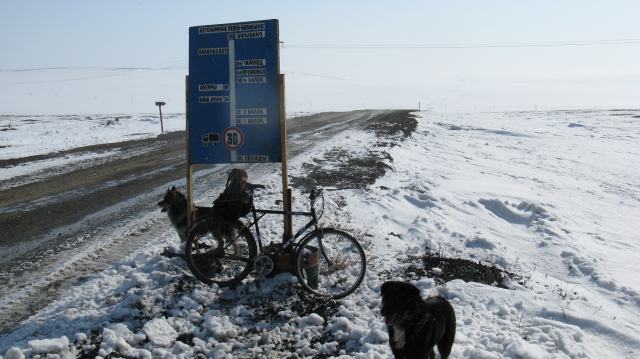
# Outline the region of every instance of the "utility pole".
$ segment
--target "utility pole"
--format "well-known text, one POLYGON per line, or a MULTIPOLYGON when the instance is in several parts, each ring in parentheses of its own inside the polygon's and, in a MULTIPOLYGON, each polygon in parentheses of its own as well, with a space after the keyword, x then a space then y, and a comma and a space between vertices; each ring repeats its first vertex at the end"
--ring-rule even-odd
POLYGON ((160 102, 155 102, 155 105, 159 107, 160 120, 161 128, 161 133, 163 133, 163 126, 162 109, 161 111, 162 106, 166 105, 166 103, 164 102, 158 101, 160 102))
POLYGON ((418 112, 421 112, 421 103, 419 100, 418 105, 418 112))

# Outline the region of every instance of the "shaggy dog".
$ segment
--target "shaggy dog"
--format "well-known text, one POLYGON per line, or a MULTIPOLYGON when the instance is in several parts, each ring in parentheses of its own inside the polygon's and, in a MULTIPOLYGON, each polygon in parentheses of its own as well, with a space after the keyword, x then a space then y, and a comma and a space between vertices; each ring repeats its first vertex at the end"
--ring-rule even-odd
POLYGON ((440 357, 444 359, 448 358, 454 341, 456 325, 455 314, 453 308, 446 299, 438 296, 422 299, 419 289, 413 285, 404 282, 388 281, 381 286, 382 303, 381 312, 388 329, 390 345, 395 358, 424 358, 435 359, 433 347, 437 345, 440 357))
POLYGON ((161 208, 161 212, 166 212, 172 224, 180 237, 181 241, 186 241, 187 223, 187 198, 173 186, 167 190, 162 201, 158 202, 158 204, 161 208))
MULTIPOLYGON (((161 212, 166 212, 172 224, 176 230, 182 242, 186 241, 187 233, 189 229, 187 226, 187 200, 185 195, 179 191, 173 186, 167 190, 163 200, 157 203, 161 208, 161 212)), ((213 214, 213 209, 210 207, 199 207, 196 208, 196 223, 204 218, 213 214)))

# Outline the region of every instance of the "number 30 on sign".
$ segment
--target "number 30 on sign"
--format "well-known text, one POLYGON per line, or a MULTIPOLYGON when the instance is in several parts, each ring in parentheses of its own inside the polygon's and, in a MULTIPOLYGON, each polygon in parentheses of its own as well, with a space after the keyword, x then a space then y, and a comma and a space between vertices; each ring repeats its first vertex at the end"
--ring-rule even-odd
POLYGON ((242 132, 239 128, 235 127, 227 127, 223 132, 223 142, 226 148, 230 150, 236 150, 241 147, 243 141, 243 137, 244 137, 242 132))

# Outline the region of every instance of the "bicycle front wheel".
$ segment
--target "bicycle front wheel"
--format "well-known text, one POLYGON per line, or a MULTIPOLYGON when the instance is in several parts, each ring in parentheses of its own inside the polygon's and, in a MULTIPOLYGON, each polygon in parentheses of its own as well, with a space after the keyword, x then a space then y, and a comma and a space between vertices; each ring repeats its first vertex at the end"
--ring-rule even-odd
POLYGON ((256 243, 250 231, 239 222, 232 223, 221 218, 213 217, 199 222, 189 233, 185 246, 185 255, 187 263, 191 271, 198 279, 207 284, 215 283, 223 287, 238 285, 253 269, 253 261, 257 254, 256 243))
POLYGON ((366 270, 366 260, 364 251, 356 239, 347 233, 334 229, 320 229, 305 237, 298 246, 295 257, 295 272, 302 286, 307 290, 317 295, 337 299, 345 297, 357 289, 364 277, 366 270))

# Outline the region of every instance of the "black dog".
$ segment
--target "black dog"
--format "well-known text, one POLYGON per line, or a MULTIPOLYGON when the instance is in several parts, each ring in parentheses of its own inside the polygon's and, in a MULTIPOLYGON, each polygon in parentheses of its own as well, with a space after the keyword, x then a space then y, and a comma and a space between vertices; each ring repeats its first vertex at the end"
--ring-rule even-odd
POLYGON ((419 288, 405 282, 389 281, 381 285, 382 305, 381 311, 388 329, 390 345, 395 358, 426 358, 435 359, 435 353, 432 347, 437 346, 442 359, 448 358, 454 341, 456 326, 455 314, 453 308, 446 299, 438 296, 429 298, 425 301, 421 297, 419 288))

